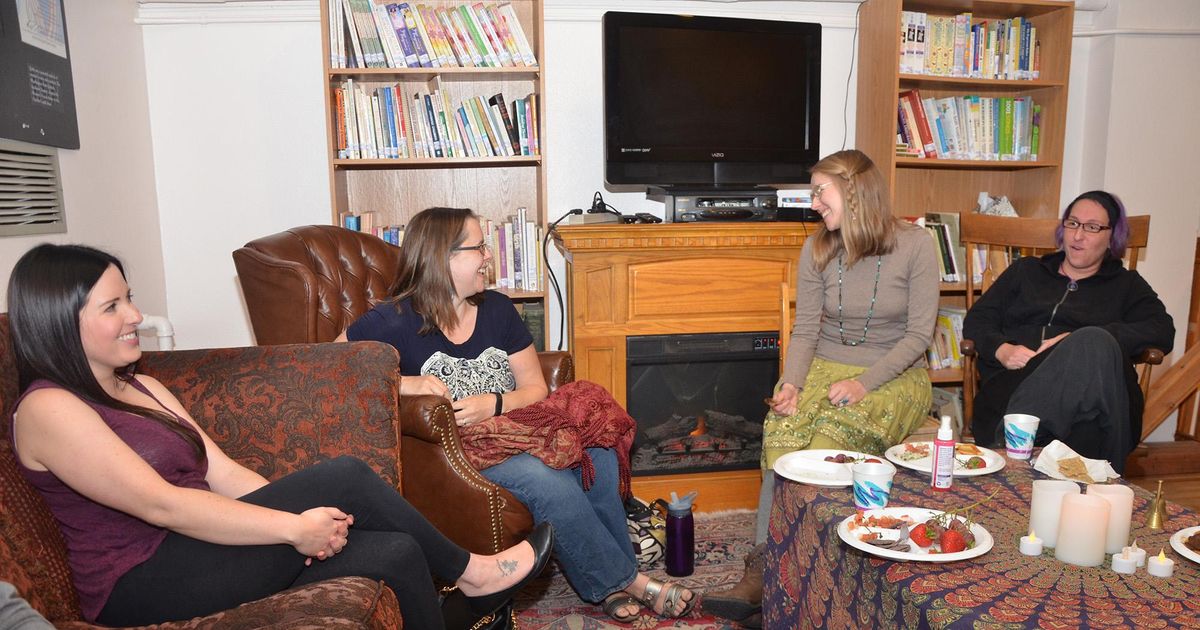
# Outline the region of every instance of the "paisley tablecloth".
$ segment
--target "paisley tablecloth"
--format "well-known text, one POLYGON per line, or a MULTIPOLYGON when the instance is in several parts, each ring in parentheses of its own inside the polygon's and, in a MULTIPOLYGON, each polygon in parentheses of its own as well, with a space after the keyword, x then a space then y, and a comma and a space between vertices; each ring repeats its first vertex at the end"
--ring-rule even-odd
POLYGON ((1108 566, 1083 568, 1056 561, 1050 549, 1037 558, 1020 554, 1017 541, 1027 533, 1032 480, 1047 477, 1023 461, 1009 460, 1003 471, 985 476, 956 478, 950 492, 932 492, 927 474, 901 468, 897 474, 889 505, 919 507, 943 510, 966 506, 999 491, 993 499, 973 511, 973 518, 991 533, 996 543, 986 554, 970 560, 946 563, 890 561, 850 548, 836 535, 837 524, 854 512, 850 489, 809 486, 777 477, 769 534, 763 609, 765 628, 1049 628, 1200 628, 1200 566, 1172 551, 1168 538, 1178 530, 1200 524, 1200 513, 1170 502, 1165 529, 1153 531, 1143 525, 1153 496, 1136 485, 1132 535, 1153 556, 1163 547, 1176 564, 1172 579, 1150 577, 1143 568, 1133 575, 1116 574, 1108 566))

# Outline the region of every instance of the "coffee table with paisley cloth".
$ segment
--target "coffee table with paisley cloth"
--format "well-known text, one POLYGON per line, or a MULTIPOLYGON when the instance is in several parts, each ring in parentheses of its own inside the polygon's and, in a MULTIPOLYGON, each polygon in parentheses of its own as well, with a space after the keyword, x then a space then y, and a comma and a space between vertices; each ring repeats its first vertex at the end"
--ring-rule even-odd
POLYGON ((849 489, 804 485, 777 476, 769 529, 763 614, 766 628, 1176 628, 1200 628, 1200 566, 1172 551, 1168 540, 1173 532, 1200 524, 1200 513, 1170 502, 1164 530, 1149 530, 1144 524, 1153 495, 1135 485, 1132 537, 1153 556, 1162 548, 1175 563, 1173 578, 1152 577, 1142 568, 1132 575, 1116 574, 1108 565, 1084 569, 1056 561, 1051 549, 1036 558, 1020 554, 1017 541, 1027 533, 1032 480, 1048 478, 1023 461, 1009 460, 1004 470, 985 476, 956 478, 950 492, 932 492, 927 474, 900 468, 889 505, 945 509, 972 504, 999 489, 998 494, 972 514, 995 538, 995 546, 981 557, 949 563, 891 561, 851 548, 837 537, 836 526, 854 511, 849 489))

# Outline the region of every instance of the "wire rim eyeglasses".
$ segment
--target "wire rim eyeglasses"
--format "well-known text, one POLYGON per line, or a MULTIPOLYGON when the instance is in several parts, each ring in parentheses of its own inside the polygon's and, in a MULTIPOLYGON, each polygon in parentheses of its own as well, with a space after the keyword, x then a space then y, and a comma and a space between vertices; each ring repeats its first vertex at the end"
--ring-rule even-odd
POLYGON ((483 254, 490 249, 486 242, 481 242, 480 244, 473 246, 460 246, 451 248, 451 252, 468 251, 474 250, 482 254, 483 254))
POLYGON ((1095 234, 1107 230, 1111 230, 1112 226, 1102 225, 1095 223, 1082 223, 1074 219, 1067 218, 1062 221, 1062 226, 1068 230, 1073 230, 1081 228, 1086 232, 1095 234))

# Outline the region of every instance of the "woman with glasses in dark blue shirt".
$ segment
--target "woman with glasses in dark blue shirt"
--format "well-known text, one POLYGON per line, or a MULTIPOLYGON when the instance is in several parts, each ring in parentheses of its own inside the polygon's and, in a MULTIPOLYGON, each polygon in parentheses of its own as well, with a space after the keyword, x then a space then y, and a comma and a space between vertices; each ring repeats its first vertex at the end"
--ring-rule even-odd
POLYGON ((1137 272, 1125 269, 1122 263, 1130 230, 1125 208, 1113 194, 1099 190, 1081 194, 1066 208, 1056 235, 1060 250, 1041 257, 1023 257, 1012 264, 978 300, 965 317, 963 335, 975 342, 981 386, 974 405, 973 430, 977 443, 987 447, 1002 445, 1002 418, 1005 413, 1024 413, 1039 416, 1038 446, 1057 438, 1085 457, 1107 459, 1119 473, 1126 458, 1140 440, 1143 400, 1131 359, 1150 347, 1170 351, 1175 333, 1172 319, 1155 292, 1137 272))

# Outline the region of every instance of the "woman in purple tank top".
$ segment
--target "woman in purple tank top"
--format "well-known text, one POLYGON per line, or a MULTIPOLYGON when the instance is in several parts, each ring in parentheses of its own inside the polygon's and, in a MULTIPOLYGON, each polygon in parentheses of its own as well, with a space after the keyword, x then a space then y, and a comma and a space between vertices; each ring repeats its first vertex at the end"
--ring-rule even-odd
POLYGON ((8 286, 9 317, 23 394, 13 411, 12 441, 22 473, 47 501, 66 539, 73 576, 85 618, 109 625, 143 625, 210 614, 296 586, 338 576, 361 576, 383 580, 396 592, 406 624, 419 628, 459 627, 497 610, 546 564, 553 539, 553 529, 541 526, 525 541, 494 556, 473 555, 449 541, 364 463, 349 456, 328 461, 272 482, 232 460, 207 436, 170 392, 154 379, 133 372, 141 353, 136 328, 142 317, 134 303, 119 260, 90 247, 45 244, 28 251, 14 267, 8 286), (443 614, 431 575, 459 586, 453 623, 443 614))

